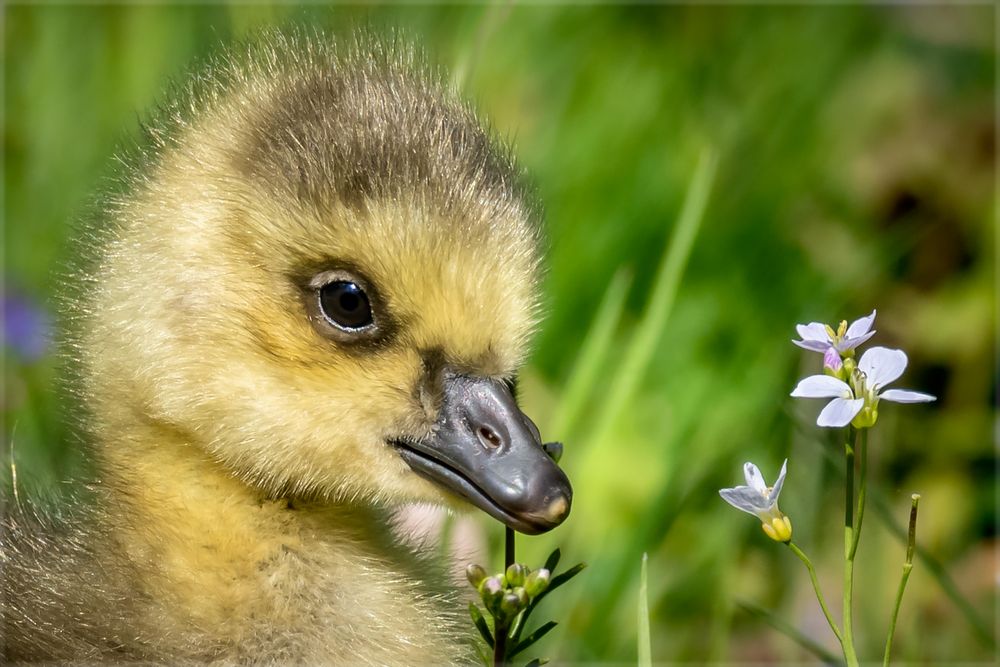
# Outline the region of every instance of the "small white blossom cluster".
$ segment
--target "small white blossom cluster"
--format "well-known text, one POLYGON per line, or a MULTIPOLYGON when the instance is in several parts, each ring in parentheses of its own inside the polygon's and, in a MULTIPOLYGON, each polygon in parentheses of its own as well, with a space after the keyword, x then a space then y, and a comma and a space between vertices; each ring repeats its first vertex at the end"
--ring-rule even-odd
POLYGON ((551 580, 551 572, 545 568, 531 570, 522 564, 514 563, 508 567, 506 571, 489 577, 484 568, 476 564, 471 564, 467 567, 466 574, 470 583, 479 593, 487 610, 495 617, 511 621, 527 607, 529 602, 543 593, 548 587, 551 580))
POLYGON ((850 424, 857 428, 871 428, 877 420, 879 400, 903 403, 934 402, 935 397, 921 392, 884 388, 901 376, 907 365, 907 356, 903 351, 880 347, 873 347, 864 352, 858 362, 854 360, 856 348, 874 335, 872 328, 876 314, 874 310, 869 316, 858 319, 848 326, 846 321, 841 322, 838 329, 816 322, 796 326, 802 340, 791 341, 803 349, 824 353, 824 374, 807 377, 798 383, 791 396, 805 398, 833 398, 818 415, 817 424, 823 427, 842 427, 850 424))
MULTIPOLYGON (((857 428, 871 428, 877 420, 879 400, 902 403, 934 402, 935 397, 921 392, 884 388, 901 376, 907 365, 907 358, 904 351, 872 346, 855 362, 856 349, 876 333, 872 328, 876 315, 874 309, 869 316, 860 318, 849 325, 843 320, 836 330, 825 324, 815 322, 795 327, 802 340, 791 341, 802 348, 823 354, 824 374, 813 375, 800 381, 792 393, 792 397, 832 399, 819 414, 817 424, 822 427, 843 427, 850 424, 857 428)), ((786 460, 773 487, 767 486, 757 466, 750 462, 744 463, 745 485, 720 490, 721 497, 735 508, 760 518, 764 532, 773 540, 790 543, 792 531, 791 522, 778 508, 777 503, 785 478, 787 466, 786 460)))

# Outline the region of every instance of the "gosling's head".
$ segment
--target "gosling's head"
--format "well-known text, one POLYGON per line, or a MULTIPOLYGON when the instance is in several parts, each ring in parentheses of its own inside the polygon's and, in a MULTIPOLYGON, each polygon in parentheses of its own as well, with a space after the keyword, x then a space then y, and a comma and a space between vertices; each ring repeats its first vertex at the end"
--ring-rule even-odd
POLYGON ((302 495, 341 501, 467 500, 522 532, 542 532, 560 523, 570 510, 571 490, 567 478, 542 450, 537 428, 519 409, 511 393, 539 312, 537 213, 509 151, 405 49, 369 43, 340 50, 317 38, 269 37, 242 53, 217 59, 182 102, 171 104, 149 131, 156 146, 124 197, 109 211, 110 227, 95 273, 83 350, 98 417, 114 428, 135 418, 179 436, 264 493, 302 495))

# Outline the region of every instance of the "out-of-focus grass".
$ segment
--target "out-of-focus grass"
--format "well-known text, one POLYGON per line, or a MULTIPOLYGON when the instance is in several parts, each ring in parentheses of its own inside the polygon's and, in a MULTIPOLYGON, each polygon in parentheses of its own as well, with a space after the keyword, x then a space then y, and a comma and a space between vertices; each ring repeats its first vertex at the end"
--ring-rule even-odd
POLYGON ((638 634, 637 649, 639 667, 651 667, 652 663, 650 631, 650 622, 648 602, 648 559, 647 554, 643 553, 640 574, 639 599, 636 622, 638 634))
MULTIPOLYGON (((920 544, 948 573, 988 635, 983 637, 918 561, 904 603, 893 652, 902 662, 987 661, 994 655, 988 636, 996 621, 996 456, 991 437, 996 391, 994 269, 994 7, 514 7, 483 30, 498 10, 479 7, 338 7, 214 5, 58 6, 5 7, 4 242, 6 287, 49 304, 60 260, 77 252, 66 240, 69 220, 81 214, 111 168, 112 150, 175 77, 213 47, 262 26, 295 19, 345 31, 358 24, 404 27, 444 65, 463 67, 466 91, 516 145, 546 204, 551 260, 545 286, 550 311, 523 382, 525 403, 547 437, 566 440, 565 466, 574 482, 577 503, 569 523, 547 536, 518 541, 525 558, 537 563, 558 543, 569 561, 588 560, 588 570, 547 604, 546 615, 565 620, 538 651, 568 661, 634 661, 640 556, 648 550, 650 629, 654 661, 800 660, 807 654, 740 606, 741 601, 770 610, 829 648, 835 647, 796 560, 764 537, 755 523, 720 502, 716 489, 738 482, 741 462, 752 458, 770 475, 788 455, 790 472, 781 503, 831 591, 839 584, 839 448, 812 425, 819 405, 793 404, 787 396, 798 376, 817 371, 819 360, 789 345, 795 322, 852 318, 879 307, 877 342, 906 349, 912 360, 904 384, 940 396, 932 406, 887 406, 870 441, 872 492, 902 524, 912 491, 923 493, 920 544), (717 171, 698 234, 678 267, 668 303, 657 291, 699 156, 707 146, 717 151, 717 171)), ((54 357, 31 362, 8 350, 4 375, 5 434, 14 434, 19 473, 50 487, 76 469, 59 399, 52 393, 54 357)), ((879 656, 904 548, 873 510, 860 546, 857 623, 862 656, 879 656)))

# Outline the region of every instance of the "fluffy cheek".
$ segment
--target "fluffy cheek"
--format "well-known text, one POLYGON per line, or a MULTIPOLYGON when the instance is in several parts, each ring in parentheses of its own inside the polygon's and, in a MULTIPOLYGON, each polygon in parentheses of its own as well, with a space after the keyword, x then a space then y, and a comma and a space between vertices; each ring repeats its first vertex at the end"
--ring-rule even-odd
POLYGON ((363 359, 345 358, 289 369, 265 355, 246 355, 240 365, 211 369, 212 382, 197 391, 203 400, 187 407, 195 409, 197 422, 212 425, 204 446, 239 477, 271 494, 287 493, 317 495, 330 499, 393 502, 416 500, 443 502, 446 495, 411 471, 388 441, 401 435, 422 435, 430 429, 434 416, 421 402, 415 390, 422 367, 419 359, 408 354, 384 352, 363 359))

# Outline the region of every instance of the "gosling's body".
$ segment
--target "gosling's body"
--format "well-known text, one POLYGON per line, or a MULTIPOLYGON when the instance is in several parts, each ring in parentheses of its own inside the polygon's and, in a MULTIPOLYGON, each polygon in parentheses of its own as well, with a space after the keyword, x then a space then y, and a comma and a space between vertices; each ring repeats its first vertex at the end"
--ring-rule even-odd
MULTIPOLYGON (((444 576, 393 541, 387 523, 388 508, 405 501, 451 502, 453 495, 414 473, 391 443, 429 441, 440 429, 444 379, 458 373, 492 386, 515 377, 537 314, 537 235, 533 212, 507 151, 404 50, 370 43, 337 50, 321 38, 271 36, 240 54, 221 57, 149 129, 153 144, 96 230, 92 261, 72 295, 76 331, 72 346, 96 470, 91 501, 60 528, 36 527, 15 510, 9 518, 3 546, 5 657, 12 660, 421 665, 471 662, 471 643, 458 604, 440 583, 444 576), (377 326, 368 338, 316 321, 314 275, 332 267, 369 282, 377 326)), ((524 516, 559 522, 568 510, 568 484, 561 500, 544 496, 545 510, 524 516)))
POLYGON ((263 500, 239 490, 227 476, 188 465, 172 471, 207 487, 187 493, 176 486, 147 494, 144 500, 169 499, 156 515, 124 505, 118 514, 105 503, 74 534, 39 534, 27 550, 22 537, 17 555, 7 563, 5 659, 15 664, 40 661, 76 664, 154 662, 168 664, 283 664, 404 665, 469 664, 468 639, 449 596, 425 581, 435 570, 391 542, 379 512, 356 507, 294 507, 286 500, 263 500))

